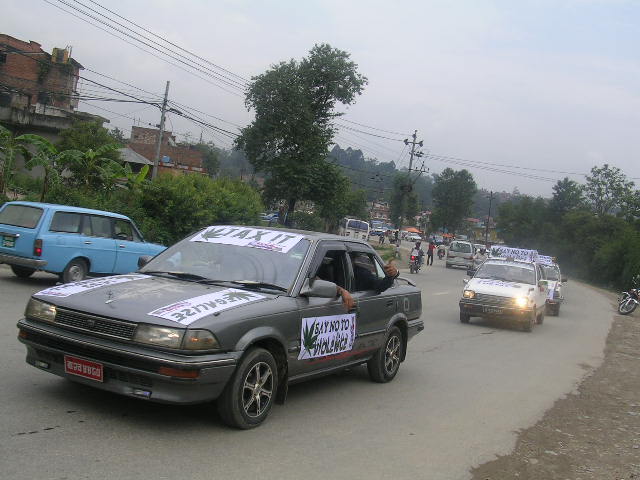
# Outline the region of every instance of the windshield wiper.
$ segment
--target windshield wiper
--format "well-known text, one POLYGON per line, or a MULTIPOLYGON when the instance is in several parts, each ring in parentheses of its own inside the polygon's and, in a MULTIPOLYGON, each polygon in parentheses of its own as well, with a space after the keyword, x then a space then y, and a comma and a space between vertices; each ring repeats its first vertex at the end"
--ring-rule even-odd
POLYGON ((188 280, 194 280, 198 281, 203 280, 209 280, 208 278, 203 276, 186 272, 174 271, 144 271, 140 273, 146 274, 157 275, 163 274, 171 276, 177 278, 188 280))
POLYGON ((276 290, 284 292, 287 292, 288 289, 279 285, 277 285, 265 282, 249 280, 233 280, 228 282, 230 283, 250 288, 263 288, 276 290))

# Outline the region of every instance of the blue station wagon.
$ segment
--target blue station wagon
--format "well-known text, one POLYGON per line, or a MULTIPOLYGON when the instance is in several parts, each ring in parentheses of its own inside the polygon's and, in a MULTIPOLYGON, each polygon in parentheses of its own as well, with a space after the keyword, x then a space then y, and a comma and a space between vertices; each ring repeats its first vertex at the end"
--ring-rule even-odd
POLYGON ((53 204, 17 201, 5 203, 0 210, 0 263, 8 264, 16 276, 26 278, 38 270, 58 274, 64 283, 82 280, 89 275, 123 274, 136 271, 140 256, 154 256, 164 250, 164 246, 146 242, 133 222, 126 216, 110 212, 53 204))

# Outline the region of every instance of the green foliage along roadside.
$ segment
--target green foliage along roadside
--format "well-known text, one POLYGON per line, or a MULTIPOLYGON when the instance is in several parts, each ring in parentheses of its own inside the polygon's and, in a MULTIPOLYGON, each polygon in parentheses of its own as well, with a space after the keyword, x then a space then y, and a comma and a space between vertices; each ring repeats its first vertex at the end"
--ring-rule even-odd
POLYGON ((239 181, 227 179, 213 180, 209 177, 198 175, 184 175, 175 177, 170 175, 161 175, 155 181, 141 183, 138 188, 129 190, 119 189, 111 193, 99 192, 90 195, 76 189, 57 187, 48 192, 46 200, 50 202, 111 211, 128 215, 138 224, 146 240, 169 245, 179 240, 190 233, 204 226, 218 223, 241 224, 258 224, 258 215, 263 209, 259 194, 248 185, 239 181))
POLYGON ((619 288, 629 288, 632 277, 640 272, 640 221, 638 193, 620 171, 606 166, 594 167, 584 186, 566 178, 556 183, 552 200, 522 196, 517 201, 507 202, 500 206, 497 224, 501 237, 510 245, 536 249, 543 254, 556 256, 563 269, 571 274, 600 285, 619 288))

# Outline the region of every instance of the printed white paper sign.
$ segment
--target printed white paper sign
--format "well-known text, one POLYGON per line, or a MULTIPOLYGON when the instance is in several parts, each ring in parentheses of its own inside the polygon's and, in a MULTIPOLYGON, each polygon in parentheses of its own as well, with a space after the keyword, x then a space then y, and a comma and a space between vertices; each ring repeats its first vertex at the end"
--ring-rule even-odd
POLYGON ((551 256, 542 255, 538 255, 538 263, 539 263, 547 265, 552 265, 554 264, 553 260, 551 256))
POLYGON ((553 300, 554 295, 557 284, 557 282, 553 281, 548 281, 548 286, 547 295, 548 299, 553 300))
POLYGON ((298 243, 303 238, 303 235, 287 232, 280 232, 272 230, 249 228, 238 226, 211 226, 191 239, 190 241, 233 245, 250 247, 286 253, 298 243))
POLYGON ((298 359, 309 359, 331 355, 351 350, 355 341, 356 331, 356 314, 345 314, 343 315, 338 315, 303 318, 302 320, 300 337, 301 339, 301 347, 298 359))
POLYGON ((183 300, 160 308, 148 313, 148 315, 154 316, 174 321, 186 326, 203 317, 240 305, 266 298, 265 296, 256 293, 232 288, 183 300))
POLYGON ((482 285, 498 286, 503 287, 517 288, 521 288, 521 287, 518 283, 505 281, 494 279, 479 279, 481 280, 477 280, 477 284, 482 285))
POLYGON ((138 280, 149 278, 149 275, 133 274, 121 275, 85 280, 61 285, 49 288, 36 293, 35 295, 41 296, 64 297, 106 286, 118 284, 138 280))
POLYGON ((533 262, 537 260, 538 254, 536 250, 531 250, 500 246, 494 246, 491 248, 490 257, 506 258, 510 257, 516 260, 533 262))

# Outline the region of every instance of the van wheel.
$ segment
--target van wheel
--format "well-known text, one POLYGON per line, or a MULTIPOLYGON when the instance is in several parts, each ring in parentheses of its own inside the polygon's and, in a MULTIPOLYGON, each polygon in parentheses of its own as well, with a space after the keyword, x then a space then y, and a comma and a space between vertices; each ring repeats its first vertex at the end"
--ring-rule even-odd
POLYGON ((12 271, 17 277, 22 278, 27 278, 31 276, 36 270, 31 268, 19 266, 11 265, 11 267, 10 267, 12 271))
POLYGON ((80 281, 86 279, 88 271, 87 263, 82 259, 74 259, 67 265, 62 273, 61 278, 63 283, 67 283, 80 281))

